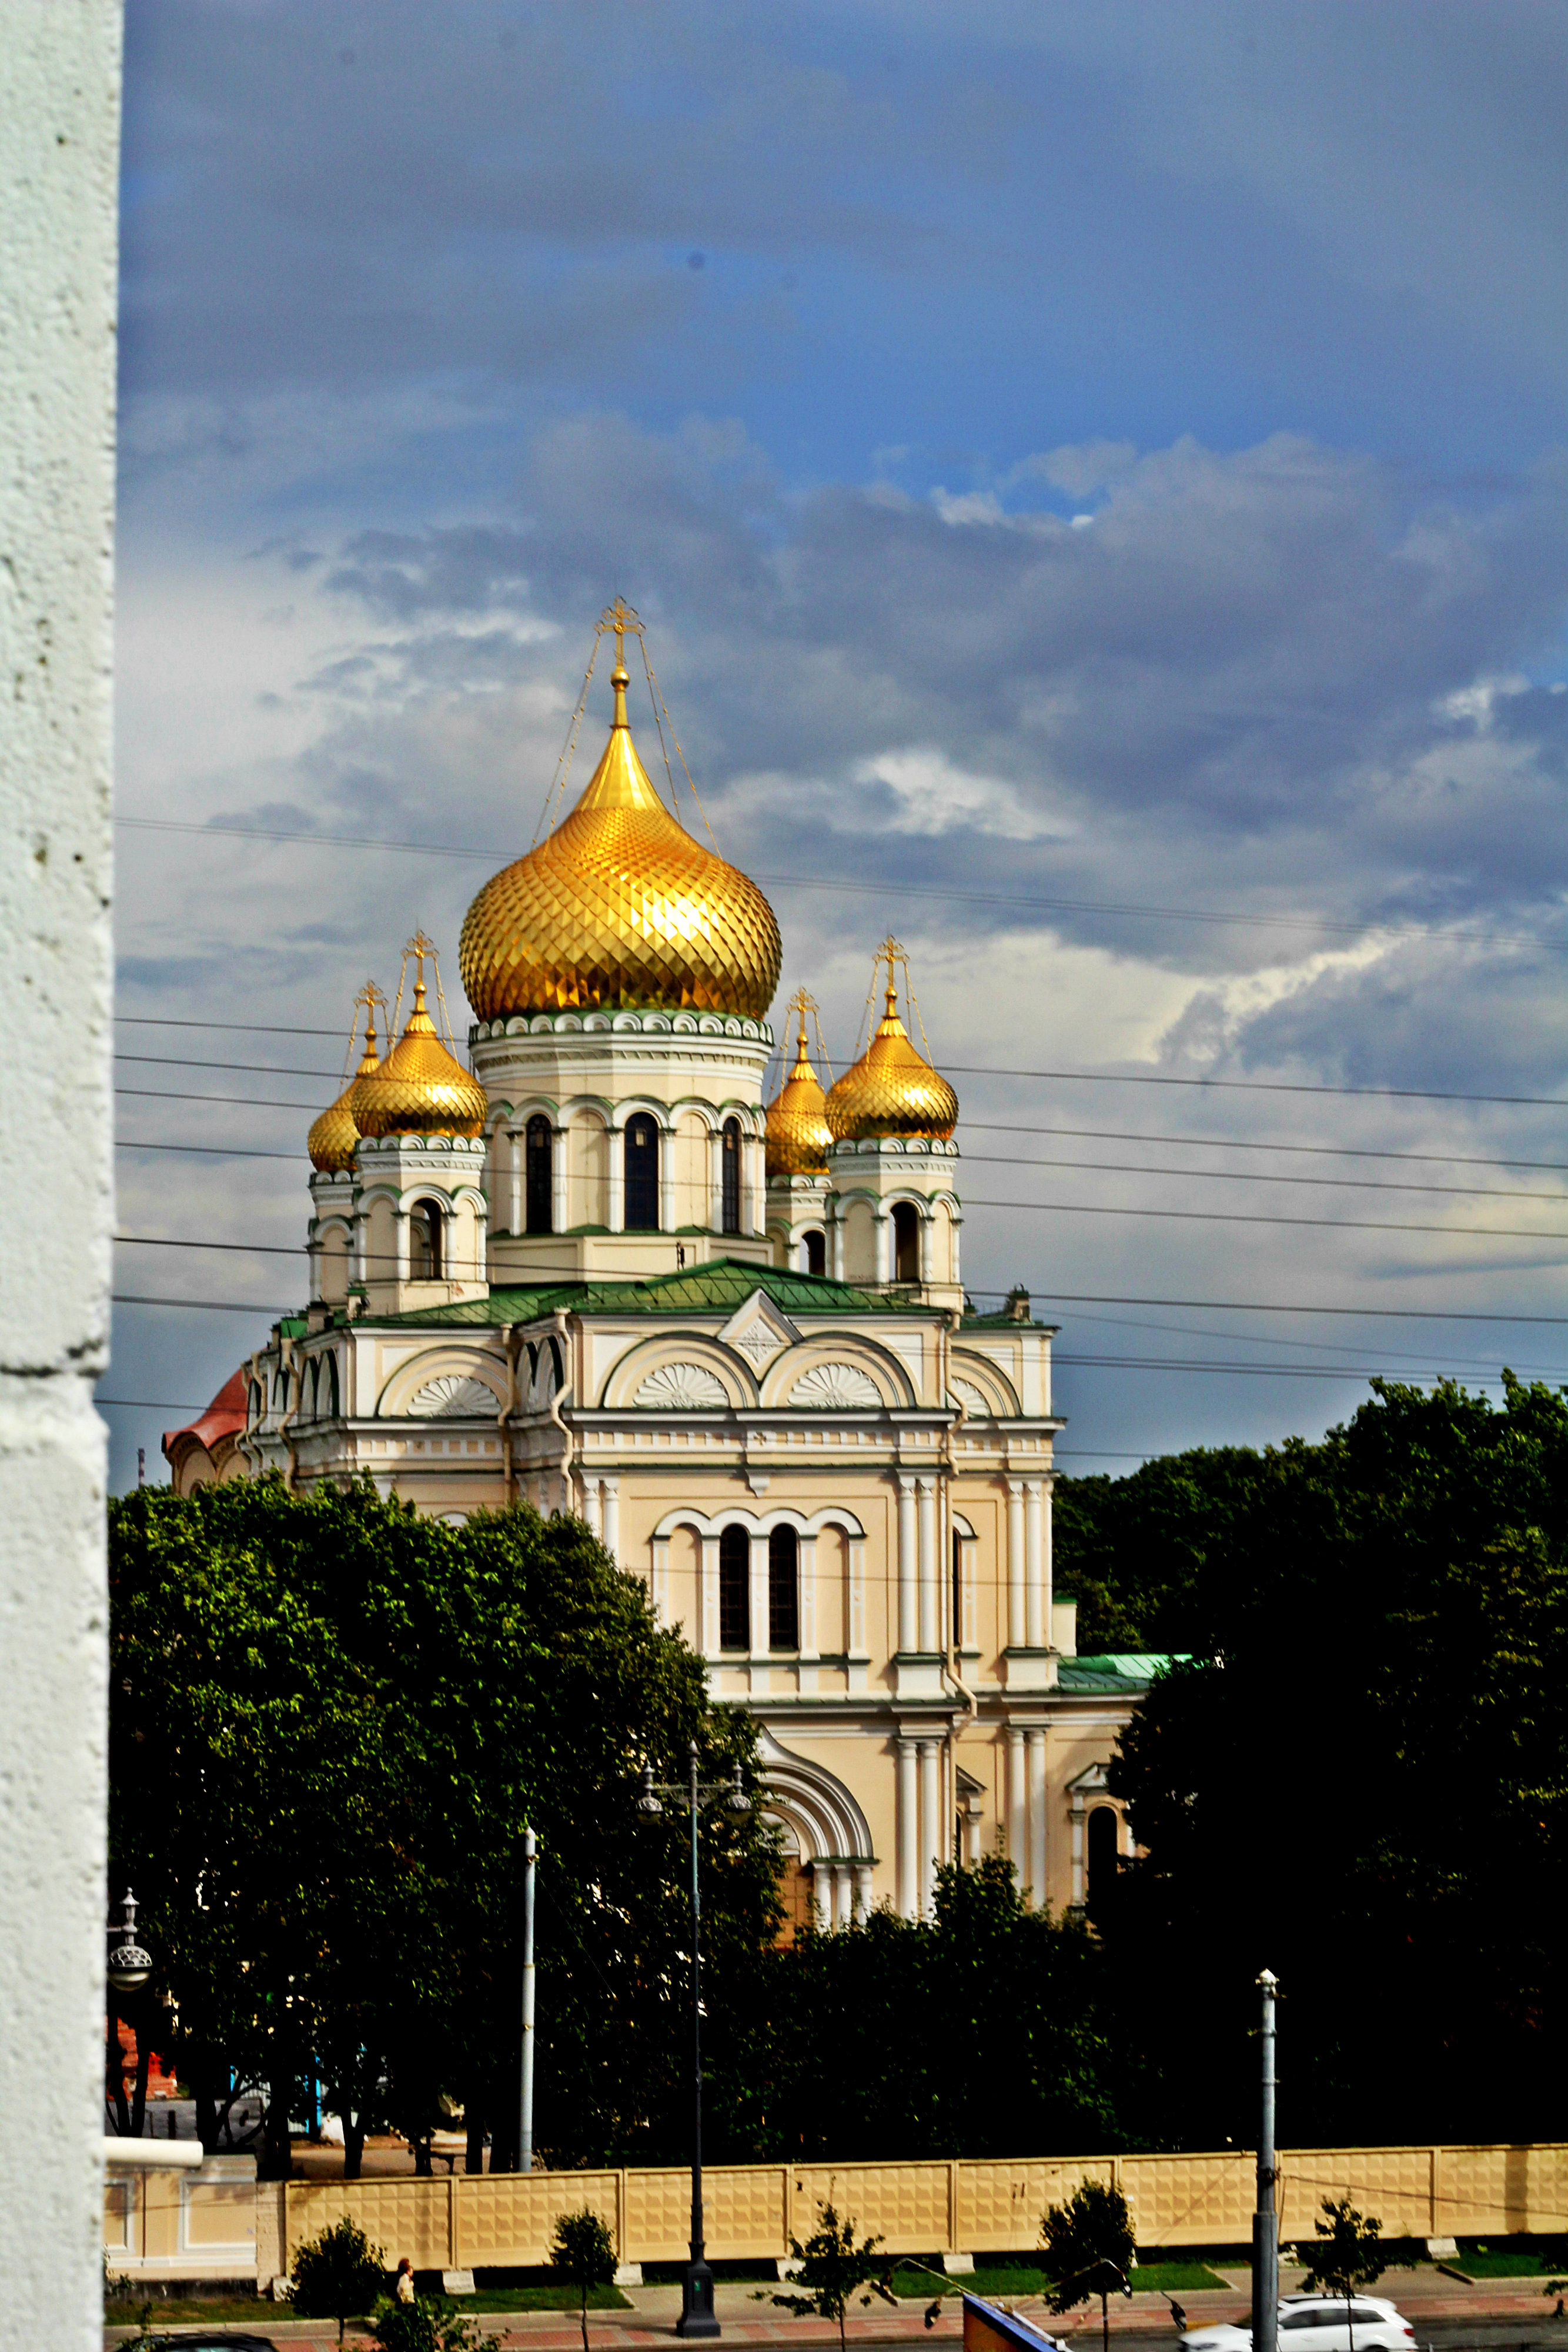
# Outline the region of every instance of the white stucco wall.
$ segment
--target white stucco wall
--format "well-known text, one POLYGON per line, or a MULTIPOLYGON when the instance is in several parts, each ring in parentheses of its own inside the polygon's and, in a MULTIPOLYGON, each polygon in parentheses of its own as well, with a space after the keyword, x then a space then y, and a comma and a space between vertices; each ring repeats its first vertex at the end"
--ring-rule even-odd
POLYGON ((0 32, 0 931, 6 970, 5 1045, 0 1069, 0 1197, 14 1207, 0 1286, 0 2348, 100 2344, 99 2269, 102 2029, 105 1624, 103 1523, 106 1444, 89 1394, 107 1351, 111 1204, 110 849, 111 594, 120 26, 119 0, 5 0, 0 32), (45 1211, 16 1224, 16 1204, 42 1199, 45 1211))

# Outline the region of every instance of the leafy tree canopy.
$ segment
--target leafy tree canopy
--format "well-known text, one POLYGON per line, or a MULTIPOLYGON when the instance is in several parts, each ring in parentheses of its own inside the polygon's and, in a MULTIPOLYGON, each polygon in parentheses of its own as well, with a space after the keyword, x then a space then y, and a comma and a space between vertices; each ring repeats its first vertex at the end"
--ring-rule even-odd
MULTIPOLYGON (((310 2074, 320 2075, 351 2137, 379 2107, 420 2143, 449 2095, 490 2116, 502 2148, 515 2126, 524 1822, 540 1836, 538 2143, 579 2162, 634 2149, 678 2157, 685 2144, 682 2053, 689 1936, 682 1853, 635 1812, 635 1774, 643 1758, 676 1778, 694 1738, 708 1774, 752 1762, 754 1735, 747 1717, 708 1706, 702 1664, 678 1634, 655 1626, 642 1583, 617 1570, 579 1520, 518 1508, 451 1527, 377 1495, 368 1480, 292 1497, 276 1479, 208 1486, 189 1498, 145 1487, 110 1506, 111 1864, 145 1897, 142 1920, 177 2004, 183 2067, 210 2100, 229 2072, 272 2086, 277 2120, 310 2074)), ((717 1960, 766 1941, 778 1914, 773 1836, 756 1813, 704 1817, 705 1947, 717 1960)))
MULTIPOLYGON (((1352 1420, 1314 1446, 1294 1442, 1258 1458, 1249 1491, 1233 1489, 1182 1615, 1157 1621, 1196 1659, 1162 1677, 1122 1740, 1112 1777, 1145 1853, 1096 1901, 1122 2029, 1145 2061, 1145 2101, 1128 2119, 1142 2136, 1187 2145, 1221 2145, 1253 2106, 1255 1975, 1265 1963, 1282 1979, 1281 2137, 1285 2144, 1550 2136, 1564 2053, 1565 1943, 1552 1925, 1568 1844, 1568 1401, 1507 1377, 1500 1407, 1447 1383, 1430 1391, 1381 1381, 1352 1420)), ((1166 1589, 1150 1609, 1176 1610, 1166 1589)))

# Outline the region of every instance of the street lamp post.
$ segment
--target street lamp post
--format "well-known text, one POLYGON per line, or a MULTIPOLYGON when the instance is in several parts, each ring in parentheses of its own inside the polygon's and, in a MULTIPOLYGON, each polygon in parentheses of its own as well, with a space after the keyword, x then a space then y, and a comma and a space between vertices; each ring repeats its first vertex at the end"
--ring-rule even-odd
POLYGON ((702 2068, 701 2053, 700 1900, 698 1869, 698 1819, 705 1808, 720 1803, 730 1812, 746 1813, 751 1810, 737 1762, 727 1781, 699 1781, 697 1745, 690 1744, 688 1777, 685 1783, 654 1783, 650 1764, 643 1768, 637 1809, 646 1817, 658 1817, 664 1811, 663 1798, 685 1806, 689 1813, 692 1949, 694 2104, 690 2259, 683 2278, 683 2305, 675 2333, 680 2337, 716 2337, 722 2333, 715 2314, 713 2276, 706 2262, 702 2174, 702 2068))
POLYGON ((136 1934, 137 1902, 129 1886, 122 1900, 122 1921, 108 1930, 112 1942, 106 1960, 106 1977, 110 1997, 109 2004, 111 2021, 122 2016, 134 2024, 137 2036, 137 2070, 132 2100, 128 2107, 125 2098, 118 2035, 111 2021, 110 2031, 116 2116, 120 2136, 141 2136, 145 2114, 145 2090, 149 2061, 147 2003, 143 1998, 152 1974, 152 1956, 139 1943, 136 1934))

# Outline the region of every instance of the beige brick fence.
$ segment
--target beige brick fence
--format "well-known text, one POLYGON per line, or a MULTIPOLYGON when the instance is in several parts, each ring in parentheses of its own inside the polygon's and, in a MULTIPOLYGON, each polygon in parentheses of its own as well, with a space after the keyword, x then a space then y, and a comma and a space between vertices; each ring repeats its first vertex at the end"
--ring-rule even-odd
MULTIPOLYGON (((810 2234, 819 2200, 830 2200, 896 2253, 980 2253, 1026 2250, 1037 2244, 1046 2205, 1062 2200, 1086 2176, 1118 2184, 1127 2200, 1140 2246, 1247 2245, 1250 2236, 1254 2160, 1248 2152, 842 2164, 716 2166, 704 2173, 708 2257, 766 2260, 788 2254, 789 2237, 810 2234)), ((675 2168, 267 2183, 255 2187, 254 2267, 262 2284, 287 2268, 294 2249, 343 2214, 351 2214, 392 2259, 407 2253, 418 2269, 459 2270, 542 2265, 559 2214, 591 2204, 612 2228, 622 2263, 672 2262, 685 2255, 690 2175, 675 2168)), ((1568 2231, 1568 2144, 1291 2150, 1281 2155, 1281 2237, 1307 2237, 1321 2198, 1346 2193, 1381 2219, 1385 2236, 1419 2238, 1568 2231)), ((110 2174, 106 2200, 106 2241, 113 2267, 145 2275, 179 2276, 182 2248, 202 2249, 193 2272, 221 2265, 220 2245, 249 2252, 236 2210, 233 2158, 215 2160, 182 2182, 110 2174)), ((235 2261, 231 2275, 249 2271, 249 2259, 235 2261)))

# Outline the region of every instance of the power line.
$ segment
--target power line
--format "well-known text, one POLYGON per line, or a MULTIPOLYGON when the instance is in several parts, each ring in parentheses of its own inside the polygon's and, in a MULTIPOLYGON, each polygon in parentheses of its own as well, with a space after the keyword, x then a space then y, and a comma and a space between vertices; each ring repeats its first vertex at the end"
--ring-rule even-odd
MULTIPOLYGON (((1143 919, 1187 921, 1232 928, 1269 928, 1361 938, 1400 919, 1369 918, 1357 923, 1311 916, 1281 916, 996 892, 964 891, 899 882, 899 896, 941 902, 1019 908, 1023 910, 1115 915, 1143 919)), ((116 815, 115 824, 132 829, 194 835, 209 840, 252 839, 362 852, 371 850, 506 865, 526 852, 287 830, 116 815)), ((1395 935, 1397 940, 1439 939, 1469 944, 1531 946, 1560 952, 1568 943, 1531 934, 1482 933, 1458 927, 1437 927, 1405 922, 1395 935)), ((758 869, 751 878, 778 887, 884 897, 886 883, 845 877, 804 877, 758 869)))

